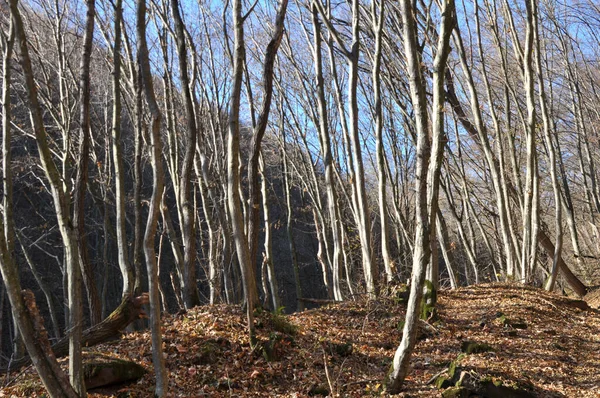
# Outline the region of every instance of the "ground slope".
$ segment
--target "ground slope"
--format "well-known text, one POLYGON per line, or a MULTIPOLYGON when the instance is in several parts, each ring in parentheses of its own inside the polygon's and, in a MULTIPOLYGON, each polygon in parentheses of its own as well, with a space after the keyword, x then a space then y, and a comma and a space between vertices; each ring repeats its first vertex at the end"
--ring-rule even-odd
MULTIPOLYGON (((239 307, 222 305, 198 307, 184 315, 166 317, 164 321, 164 345, 171 382, 170 391, 172 397, 226 397, 262 396, 301 397, 327 394, 343 397, 382 396, 381 380, 385 374, 400 338, 404 312, 402 294, 391 293, 378 301, 341 303, 287 316, 258 315, 257 330, 261 343, 259 349, 251 350, 245 332, 244 317, 239 307)), ((538 397, 600 397, 600 312, 583 308, 583 303, 528 287, 502 284, 487 284, 440 292, 437 318, 422 324, 422 331, 412 362, 412 370, 401 397, 440 397, 442 392, 429 381, 456 360, 460 369, 499 384, 518 387, 538 397), (461 356, 461 348, 467 340, 488 344, 493 351, 461 356)), ((113 343, 93 348, 105 354, 138 362, 150 371, 139 382, 107 390, 92 392, 91 397, 151 397, 153 381, 149 333, 132 333, 113 343)), ((32 369, 7 377, 10 385, 0 390, 0 396, 39 396, 44 392, 32 369)))

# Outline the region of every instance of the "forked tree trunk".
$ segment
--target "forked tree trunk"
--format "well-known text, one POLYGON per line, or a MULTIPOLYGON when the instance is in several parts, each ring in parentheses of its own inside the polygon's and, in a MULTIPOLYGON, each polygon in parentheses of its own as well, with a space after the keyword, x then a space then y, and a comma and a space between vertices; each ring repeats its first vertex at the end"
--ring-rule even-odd
POLYGON ((48 142, 41 107, 39 101, 31 63, 29 55, 26 35, 16 0, 11 0, 10 4, 11 12, 15 26, 16 36, 20 45, 21 62, 25 83, 33 128, 43 169, 49 182, 58 223, 64 247, 65 266, 68 277, 70 336, 70 356, 69 360, 70 380, 78 394, 85 395, 81 362, 81 341, 82 315, 81 284, 78 247, 75 229, 70 221, 69 210, 69 200, 59 172, 54 161, 48 142))
POLYGON ((413 255, 413 264, 410 293, 401 343, 397 349, 389 372, 385 381, 386 388, 391 395, 398 393, 408 372, 410 358, 416 342, 420 309, 425 275, 431 252, 431 240, 435 238, 435 219, 437 215, 437 197, 439 186, 439 177, 444 144, 444 80, 447 58, 450 50, 449 41, 455 21, 455 8, 453 0, 445 0, 443 4, 441 25, 433 67, 433 100, 432 123, 432 140, 431 145, 428 138, 429 125, 427 116, 426 83, 424 79, 418 43, 417 28, 411 0, 403 0, 401 4, 404 38, 404 44, 417 137, 416 194, 416 231, 413 255))

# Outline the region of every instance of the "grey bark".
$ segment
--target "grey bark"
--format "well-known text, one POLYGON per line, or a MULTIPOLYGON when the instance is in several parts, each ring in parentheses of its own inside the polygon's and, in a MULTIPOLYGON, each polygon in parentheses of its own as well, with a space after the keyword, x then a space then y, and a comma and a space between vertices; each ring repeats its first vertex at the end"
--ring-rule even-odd
MULTIPOLYGON (((0 226, 0 269, 12 309, 21 335, 27 350, 42 381, 49 394, 53 397, 63 397, 74 398, 80 396, 71 385, 67 377, 61 369, 51 351, 36 335, 39 331, 35 326, 23 300, 17 269, 13 255, 9 251, 4 224, 0 226)), ((32 122, 37 136, 45 143, 45 132, 41 114, 41 109, 38 101, 26 36, 17 0, 10 0, 9 4, 10 8, 11 22, 9 37, 4 39, 6 44, 3 55, 3 135, 10 134, 10 62, 14 40, 18 41, 20 52, 20 62, 23 70, 29 103, 32 114, 32 122)), ((3 157, 10 151, 10 147, 3 147, 3 157)), ((57 178, 58 172, 54 166, 54 176, 57 178)), ((47 151, 44 156, 50 156, 46 145, 47 151)), ((9 206, 12 200, 8 200, 9 206)), ((58 183, 58 178, 54 181, 58 183)), ((8 209, 10 213, 13 209, 8 209)))
POLYGON ((444 144, 444 120, 443 116, 444 96, 443 88, 447 57, 450 51, 449 41, 455 22, 455 6, 453 0, 444 0, 441 12, 442 17, 433 69, 433 87, 432 138, 430 143, 428 136, 429 124, 427 114, 426 88, 418 45, 418 35, 415 17, 415 11, 410 0, 403 0, 401 5, 404 39, 404 43, 417 138, 416 193, 416 226, 411 283, 411 290, 407 307, 405 323, 401 342, 395 353, 393 361, 385 381, 386 390, 392 394, 398 393, 409 370, 409 361, 416 342, 419 315, 425 275, 431 252, 431 240, 435 238, 435 221, 437 214, 437 198, 439 187, 439 176, 444 144))
POLYGON ((229 114, 229 124, 227 140, 227 198, 227 202, 231 218, 232 232, 242 279, 246 303, 247 324, 251 345, 255 345, 254 320, 254 309, 259 303, 255 272, 250 254, 242 209, 240 190, 240 174, 239 170, 240 164, 239 157, 240 119, 239 115, 245 50, 242 11, 242 0, 234 0, 232 9, 233 13, 234 39, 233 77, 229 114))
POLYGON ((160 202, 163 194, 164 186, 164 174, 162 162, 162 145, 160 133, 161 123, 161 113, 155 97, 146 38, 146 0, 137 0, 137 23, 138 59, 139 67, 147 104, 152 117, 150 141, 151 162, 153 173, 153 187, 144 237, 144 252, 148 277, 150 308, 150 322, 152 346, 152 353, 156 383, 154 395, 158 397, 166 397, 168 390, 168 380, 162 346, 162 337, 160 317, 160 299, 158 285, 158 266, 156 258, 154 242, 156 233, 160 202))
POLYGON ((113 64, 112 92, 113 98, 112 128, 111 132, 112 140, 112 150, 115 180, 116 225, 118 262, 123 281, 122 298, 133 294, 134 284, 134 271, 128 257, 128 246, 126 228, 125 185, 125 181, 121 132, 121 55, 122 31, 121 27, 123 16, 123 0, 117 0, 115 4, 114 29, 113 64))
POLYGON ((192 173, 198 132, 194 107, 193 89, 189 81, 187 55, 183 21, 180 14, 178 0, 171 0, 171 7, 175 23, 176 41, 179 62, 180 76, 186 113, 186 131, 185 150, 180 179, 179 202, 181 206, 182 236, 184 251, 184 260, 182 286, 183 296, 185 305, 188 309, 200 304, 200 300, 196 282, 196 247, 195 214, 192 199, 192 173))

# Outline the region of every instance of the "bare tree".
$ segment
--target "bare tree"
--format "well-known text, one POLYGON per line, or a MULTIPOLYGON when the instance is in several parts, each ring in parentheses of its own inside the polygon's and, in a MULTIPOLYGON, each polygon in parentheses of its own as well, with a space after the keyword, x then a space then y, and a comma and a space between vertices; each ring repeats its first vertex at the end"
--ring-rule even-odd
POLYGON ((254 316, 253 312, 256 305, 259 305, 257 288, 254 268, 250 255, 247 236, 244 227, 244 220, 240 199, 239 152, 240 120, 239 114, 240 110, 241 90, 243 75, 244 55, 245 51, 242 6, 242 0, 233 0, 234 49, 233 76, 234 82, 232 88, 229 116, 229 126, 227 140, 227 160, 228 182, 227 186, 228 204, 234 241, 241 273, 246 303, 248 329, 252 345, 255 345, 254 324, 254 316))
MULTIPOLYGON (((17 269, 5 238, 5 232, 0 230, 0 246, 2 262, 2 275, 6 285, 9 298, 18 322, 20 331, 28 351, 45 386, 51 395, 55 396, 76 397, 85 395, 81 370, 81 334, 77 335, 77 330, 71 332, 69 349, 74 358, 69 363, 71 385, 58 365, 49 348, 41 341, 36 338, 37 331, 27 311, 21 295, 17 269), (79 369, 71 368, 78 365, 79 369)), ((48 147, 44 125, 28 49, 27 40, 17 0, 9 1, 11 16, 11 30, 14 29, 14 38, 18 41, 20 49, 20 61, 24 76, 30 108, 32 122, 43 164, 48 178, 51 182, 52 191, 57 213, 67 207, 58 172, 53 161, 48 147)), ((72 232, 66 222, 67 215, 63 212, 59 217, 59 222, 65 243, 65 250, 71 255, 69 264, 71 275, 74 269, 79 269, 76 247, 72 232)), ((11 55, 12 44, 6 46, 4 57, 3 116, 4 134, 10 127, 10 113, 6 113, 10 108, 9 94, 6 90, 10 85, 10 74, 6 77, 11 55)), ((74 326, 81 326, 81 318, 75 320, 71 316, 71 321, 77 322, 74 326)), ((81 301, 74 303, 70 301, 72 305, 81 305, 81 301)), ((11 42, 15 39, 11 37, 5 41, 11 42)), ((11 151, 6 146, 3 151, 11 151)))
POLYGON ((193 91, 189 79, 188 73, 187 51, 184 30, 184 25, 180 13, 178 0, 172 0, 171 4, 172 12, 175 23, 176 41, 179 62, 180 76, 186 113, 187 130, 185 146, 185 152, 181 171, 179 192, 181 207, 184 256, 182 287, 186 308, 191 308, 200 304, 196 281, 196 246, 195 219, 192 198, 192 176, 197 136, 196 116, 194 110, 194 104, 193 91))
POLYGON ((143 84, 146 101, 152 117, 150 141, 151 162, 153 173, 153 188, 144 237, 144 250, 149 286, 150 312, 150 323, 152 339, 152 350, 154 369, 156 380, 155 396, 160 397, 166 396, 168 391, 168 380, 162 346, 162 335, 160 321, 160 299, 158 285, 158 267, 154 244, 156 233, 159 209, 164 189, 164 174, 162 162, 162 145, 160 132, 161 126, 161 113, 155 97, 152 74, 150 66, 148 49, 146 41, 146 0, 137 0, 137 30, 139 71, 143 84))
POLYGON ((442 3, 440 29, 433 67, 433 97, 431 130, 432 132, 431 143, 428 136, 429 124, 427 114, 426 85, 418 45, 418 32, 414 15, 418 15, 410 0, 406 0, 401 3, 401 13, 404 26, 404 43, 417 136, 416 201, 416 227, 410 297, 408 303, 402 341, 397 349, 389 372, 385 381, 388 392, 392 394, 398 393, 409 370, 409 361, 416 342, 419 313, 427 264, 430 260, 431 244, 436 232, 435 228, 438 204, 439 177, 445 141, 444 124, 444 80, 447 58, 450 51, 449 42, 455 22, 455 5, 453 0, 447 0, 442 3))
POLYGON ((112 151, 114 168, 115 184, 116 219, 116 228, 118 261, 123 281, 122 297, 126 297, 133 294, 134 284, 134 272, 128 257, 128 242, 126 229, 125 185, 123 144, 121 134, 121 56, 123 9, 123 0, 117 0, 115 4, 114 13, 113 74, 113 89, 112 93, 113 99, 112 124, 112 151))

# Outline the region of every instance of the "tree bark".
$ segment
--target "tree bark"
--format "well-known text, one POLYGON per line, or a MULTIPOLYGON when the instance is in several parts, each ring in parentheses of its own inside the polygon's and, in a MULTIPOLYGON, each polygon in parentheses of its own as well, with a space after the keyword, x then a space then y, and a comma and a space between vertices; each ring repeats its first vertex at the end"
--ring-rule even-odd
POLYGON ((146 0, 138 0, 137 13, 138 62, 147 104, 152 117, 150 141, 151 159, 153 174, 153 187, 144 237, 144 252, 148 277, 150 310, 150 325, 151 331, 153 364, 156 377, 156 385, 154 395, 158 397, 166 397, 168 390, 168 379, 162 345, 162 336, 160 320, 160 299, 158 285, 158 266, 155 251, 155 242, 157 224, 164 187, 164 174, 162 160, 162 143, 160 134, 161 122, 161 113, 155 97, 146 38, 146 0))
POLYGON ((247 237, 244 226, 240 191, 239 155, 240 121, 239 117, 245 48, 241 0, 233 0, 233 9, 234 41, 233 78, 229 115, 229 124, 227 140, 227 166, 228 182, 227 186, 228 204, 234 241, 241 273, 245 297, 249 337, 252 345, 255 345, 254 320, 254 308, 259 304, 258 293, 254 266, 250 254, 247 237))
MULTIPOLYGON (((66 375, 59 366, 49 347, 47 336, 43 340, 39 326, 37 329, 28 307, 32 307, 31 300, 26 304, 21 290, 17 267, 14 258, 14 252, 10 251, 10 245, 6 238, 4 218, 0 228, 0 271, 17 325, 26 348, 44 385, 50 396, 75 398, 80 396, 73 388, 66 375)), ((18 39, 22 66, 31 107, 34 114, 41 116, 33 75, 23 23, 18 7, 18 0, 11 0, 9 4, 11 18, 8 37, 3 31, 1 34, 4 45, 3 58, 2 127, 3 139, 3 176, 8 177, 9 187, 12 177, 10 173, 11 165, 5 157, 9 159, 11 150, 10 141, 11 129, 10 125, 11 115, 10 87, 11 81, 10 66, 14 41, 18 39)), ((4 194, 3 202, 9 207, 4 209, 5 214, 12 215, 12 190, 8 189, 4 194)), ((38 125, 41 117, 35 119, 37 129, 43 129, 43 125, 38 125)))
POLYGON ((278 50, 280 46, 283 35, 285 18, 288 4, 288 0, 281 0, 276 17, 274 29, 269 43, 267 46, 263 63, 262 85, 263 89, 263 99, 259 116, 252 138, 248 168, 248 182, 249 188, 248 201, 249 205, 248 226, 248 242, 250 258, 251 263, 254 264, 257 260, 258 249, 259 215, 261 204, 260 197, 259 174, 259 161, 261 150, 262 141, 267 127, 272 100, 274 67, 278 50))
POLYGON ((389 372, 385 381, 387 391, 392 394, 398 393, 408 372, 410 358, 416 342, 419 316, 425 276, 431 253, 431 242, 435 237, 435 219, 437 215, 437 198, 439 187, 439 177, 444 144, 444 80, 447 58, 450 51, 449 41, 455 22, 455 6, 453 0, 445 0, 441 12, 442 17, 433 69, 433 91, 432 138, 430 143, 428 137, 429 125, 427 115, 426 84, 424 79, 418 43, 416 22, 414 18, 415 11, 410 0, 403 0, 401 4, 404 38, 404 43, 417 138, 416 193, 416 228, 410 293, 401 343, 397 349, 389 372))
POLYGON ((113 102, 112 125, 112 150, 115 180, 116 225, 118 262, 123 280, 122 297, 126 297, 133 294, 134 284, 134 271, 128 257, 128 248, 126 228, 125 181, 123 158, 123 145, 121 135, 121 69, 121 46, 122 38, 121 27, 123 15, 123 0, 117 0, 115 4, 114 29, 113 64, 113 73, 112 88, 113 102))
POLYGON ((172 0, 171 5, 173 16, 175 22, 176 42, 179 59, 180 76, 186 113, 186 137, 184 158, 181 170, 180 185, 178 194, 181 207, 182 223, 182 232, 184 255, 182 288, 184 302, 187 309, 191 308, 200 304, 200 300, 196 282, 196 247, 195 214, 192 198, 192 175, 198 130, 196 123, 196 117, 194 109, 193 89, 190 84, 188 73, 187 53, 184 30, 184 25, 180 13, 178 0, 172 0))

